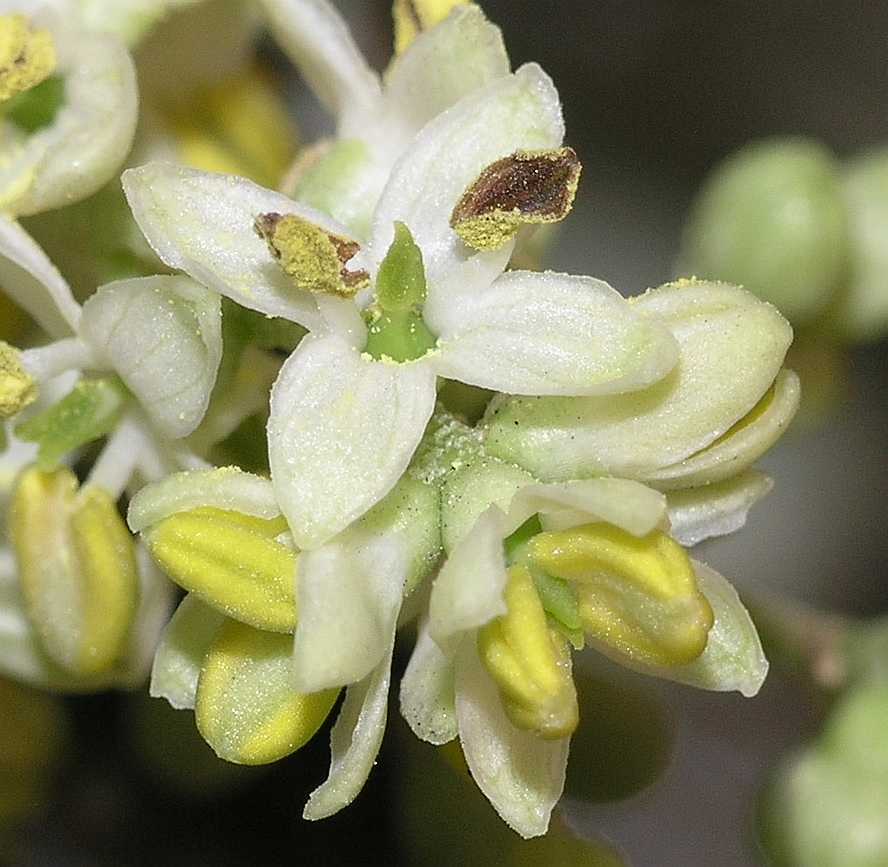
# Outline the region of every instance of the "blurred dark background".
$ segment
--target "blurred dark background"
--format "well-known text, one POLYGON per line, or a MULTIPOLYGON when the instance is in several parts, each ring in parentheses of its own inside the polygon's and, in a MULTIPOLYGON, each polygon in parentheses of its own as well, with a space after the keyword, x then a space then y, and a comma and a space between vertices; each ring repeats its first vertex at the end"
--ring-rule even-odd
MULTIPOLYGON (((689 202, 708 169, 751 138, 784 133, 815 135, 843 156, 888 140, 888 3, 721 0, 485 0, 483 9, 502 26, 514 64, 536 60, 553 76, 564 100, 569 140, 585 164, 580 196, 546 263, 555 269, 596 275, 630 295, 670 279, 689 202)), ((493 864, 615 863, 598 848, 583 862, 557 847, 516 855, 489 809, 473 794, 456 762, 411 741, 392 704, 387 742, 366 791, 348 811, 320 826, 299 819, 306 794, 326 775, 327 739, 319 736, 306 750, 266 771, 240 771, 185 795, 179 773, 170 778, 157 770, 178 763, 169 742, 189 743, 182 715, 148 710, 135 699, 101 697, 67 700, 76 746, 48 809, 17 837, 9 862, 28 865, 493 864), (162 753, 153 765, 144 759, 146 738, 162 753)), ((817 730, 824 708, 813 694, 775 672, 757 700, 707 694, 631 676, 590 658, 583 729, 575 740, 569 787, 559 822, 615 851, 634 867, 737 867, 764 863, 756 847, 753 821, 756 795, 776 759, 817 730)), ((846 363, 839 399, 826 418, 793 429, 763 466, 778 481, 774 494, 755 509, 744 532, 706 546, 701 556, 743 588, 770 587, 823 607, 864 615, 888 613, 888 544, 885 529, 886 460, 885 344, 854 349, 846 363)), ((389 0, 340 1, 364 50, 381 69, 391 52, 389 0)), ((296 115, 309 140, 326 126, 317 106, 296 78, 292 85, 296 115)), ((184 770, 185 779, 201 780, 197 770, 184 770)))

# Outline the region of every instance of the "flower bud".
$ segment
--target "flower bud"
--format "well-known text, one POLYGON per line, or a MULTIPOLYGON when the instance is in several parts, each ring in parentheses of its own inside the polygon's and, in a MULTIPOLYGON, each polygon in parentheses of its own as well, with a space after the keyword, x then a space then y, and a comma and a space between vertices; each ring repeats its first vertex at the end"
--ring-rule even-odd
POLYGON ((550 627, 529 570, 523 566, 511 566, 505 592, 508 613, 483 627, 478 636, 478 650, 483 663, 499 687, 507 714, 515 727, 533 731, 548 739, 557 739, 572 734, 578 723, 577 699, 571 672, 570 652, 565 641, 550 627))
POLYGON ((296 625, 295 585, 298 554, 275 539, 288 528, 283 518, 266 519, 212 507, 203 507, 170 515, 145 532, 145 539, 152 556, 173 581, 231 617, 258 628, 276 632, 292 632, 296 625))
POLYGON ((533 563, 553 576, 572 582, 578 594, 580 618, 585 632, 590 639, 638 662, 669 666, 684 665, 699 657, 705 650, 709 633, 714 621, 712 609, 699 588, 692 565, 684 549, 664 533, 656 531, 639 538, 607 523, 586 525, 563 531, 542 533, 531 540, 530 556, 533 563))
POLYGON ((85 676, 109 671, 125 652, 138 600, 138 574, 133 540, 108 493, 94 487, 78 490, 77 478, 66 468, 47 473, 31 468, 20 477, 13 496, 10 518, 11 537, 18 563, 21 585, 28 616, 50 658, 70 673, 85 676))
POLYGON ((236 621, 228 621, 221 627, 205 658, 198 685, 194 716, 200 733, 221 759, 235 763, 253 765, 273 762, 299 749, 311 739, 331 711, 339 692, 336 688, 306 696, 292 691, 290 668, 293 640, 288 636, 260 631, 236 621))

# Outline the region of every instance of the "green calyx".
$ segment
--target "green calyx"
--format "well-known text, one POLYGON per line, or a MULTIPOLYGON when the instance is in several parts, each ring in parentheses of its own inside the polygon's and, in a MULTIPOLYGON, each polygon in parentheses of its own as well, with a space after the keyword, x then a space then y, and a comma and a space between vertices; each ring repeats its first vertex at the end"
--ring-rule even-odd
POLYGON ((365 351, 374 358, 403 362, 417 360, 435 347, 436 339, 422 319, 422 306, 426 298, 427 288, 422 253, 405 224, 398 221, 395 225, 395 238, 379 269, 376 285, 376 302, 368 311, 368 338, 365 351))

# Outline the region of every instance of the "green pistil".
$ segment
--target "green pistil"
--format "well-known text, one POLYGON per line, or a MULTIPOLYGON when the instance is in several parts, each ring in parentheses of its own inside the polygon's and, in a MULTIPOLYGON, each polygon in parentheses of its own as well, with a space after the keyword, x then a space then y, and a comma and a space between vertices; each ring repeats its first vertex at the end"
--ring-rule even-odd
POLYGON ((376 302, 368 312, 368 338, 365 351, 376 359, 388 358, 398 363, 419 359, 435 346, 436 339, 422 319, 422 306, 426 298, 426 281, 422 253, 405 224, 397 222, 395 226, 395 238, 379 269, 376 286, 376 302))
POLYGON ((26 133, 34 133, 50 125, 63 105, 65 94, 65 83, 62 77, 53 75, 32 88, 16 95, 4 106, 5 117, 26 133))

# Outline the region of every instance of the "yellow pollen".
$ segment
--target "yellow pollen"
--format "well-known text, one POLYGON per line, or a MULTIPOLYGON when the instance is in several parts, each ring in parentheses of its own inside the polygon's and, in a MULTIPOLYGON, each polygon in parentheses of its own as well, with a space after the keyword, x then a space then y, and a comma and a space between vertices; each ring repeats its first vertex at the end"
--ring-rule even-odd
POLYGON ((34 379, 27 373, 22 364, 20 351, 0 340, 0 419, 11 418, 34 401, 38 394, 38 388, 34 379))
POLYGON ((33 29, 23 15, 0 15, 0 102, 5 102, 17 95, 31 89, 45 80, 55 71, 57 61, 55 48, 51 34, 45 30, 33 29))

